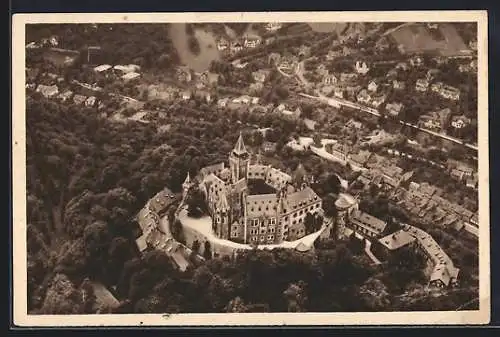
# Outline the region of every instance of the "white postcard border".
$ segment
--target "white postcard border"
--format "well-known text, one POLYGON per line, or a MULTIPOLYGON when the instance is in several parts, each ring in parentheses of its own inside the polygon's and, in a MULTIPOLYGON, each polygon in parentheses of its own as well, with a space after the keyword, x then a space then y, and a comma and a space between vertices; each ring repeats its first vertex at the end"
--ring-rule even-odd
POLYGON ((487 11, 405 11, 361 12, 315 12, 175 13, 78 13, 17 14, 13 16, 12 31, 12 148, 13 210, 13 323, 17 326, 63 327, 98 326, 228 326, 337 325, 389 325, 486 324, 490 321, 490 263, 488 121, 488 58, 487 11), (434 21, 439 22, 478 22, 478 136, 479 210, 479 268, 480 272, 479 301, 479 311, 388 312, 370 313, 292 313, 184 314, 168 315, 148 314, 78 315, 27 315, 26 183, 25 94, 25 25, 32 23, 112 23, 135 22, 267 22, 271 21, 290 22, 403 22, 407 21, 416 22, 434 21))

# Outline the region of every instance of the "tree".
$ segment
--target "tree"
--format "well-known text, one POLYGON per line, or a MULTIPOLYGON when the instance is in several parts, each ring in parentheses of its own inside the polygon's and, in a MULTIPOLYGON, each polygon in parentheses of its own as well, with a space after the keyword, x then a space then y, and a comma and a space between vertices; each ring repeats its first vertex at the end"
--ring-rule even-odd
POLYGON ((329 193, 323 198, 322 207, 324 211, 326 216, 331 217, 335 217, 337 214, 337 209, 335 205, 336 198, 335 197, 332 193, 329 193))
POLYGON ((229 313, 241 313, 248 312, 248 308, 245 304, 241 297, 237 296, 237 297, 233 299, 229 302, 225 308, 225 311, 229 313))
POLYGON ((186 202, 188 206, 188 216, 198 218, 204 215, 207 211, 207 207, 204 193, 198 188, 194 188, 189 191, 186 202))
POLYGON ((309 234, 315 231, 316 220, 314 215, 309 212, 307 212, 305 217, 304 219, 304 223, 306 234, 309 234))
POLYGON ((288 312, 300 312, 305 310, 304 306, 307 299, 306 291, 305 289, 307 285, 304 281, 301 280, 296 283, 291 283, 288 287, 283 293, 288 303, 288 312))
POLYGON ((200 242, 198 240, 194 240, 192 244, 192 247, 191 248, 194 253, 199 254, 200 246, 200 242))
POLYGON ((213 259, 212 258, 212 253, 210 241, 206 240, 204 246, 203 257, 207 260, 213 259))

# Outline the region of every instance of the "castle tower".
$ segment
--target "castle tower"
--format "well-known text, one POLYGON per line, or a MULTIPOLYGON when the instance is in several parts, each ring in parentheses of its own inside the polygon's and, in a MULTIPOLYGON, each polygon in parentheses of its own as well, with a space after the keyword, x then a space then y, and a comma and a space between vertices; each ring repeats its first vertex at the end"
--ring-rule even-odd
POLYGON ((183 198, 185 198, 189 189, 191 186, 191 181, 189 172, 188 170, 186 178, 182 185, 183 191, 183 198))
POLYGON ((242 179, 247 179, 250 156, 244 144, 243 139, 241 132, 234 148, 231 152, 229 156, 229 163, 231 174, 231 180, 233 184, 242 179))

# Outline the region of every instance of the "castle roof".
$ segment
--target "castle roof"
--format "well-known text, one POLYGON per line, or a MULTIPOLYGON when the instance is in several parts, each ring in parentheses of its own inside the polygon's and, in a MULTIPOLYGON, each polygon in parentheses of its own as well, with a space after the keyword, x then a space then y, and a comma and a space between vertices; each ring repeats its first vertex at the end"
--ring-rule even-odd
POLYGON ((307 187, 303 189, 287 195, 286 200, 289 206, 293 208, 299 207, 301 203, 309 203, 319 198, 315 192, 308 185, 307 187))
POLYGON ((248 153, 243 140, 242 134, 240 131, 240 134, 236 144, 233 150, 233 152, 237 155, 247 154, 248 153))
POLYGON ((188 185, 190 182, 190 175, 188 170, 187 175, 183 184, 184 185, 188 185))

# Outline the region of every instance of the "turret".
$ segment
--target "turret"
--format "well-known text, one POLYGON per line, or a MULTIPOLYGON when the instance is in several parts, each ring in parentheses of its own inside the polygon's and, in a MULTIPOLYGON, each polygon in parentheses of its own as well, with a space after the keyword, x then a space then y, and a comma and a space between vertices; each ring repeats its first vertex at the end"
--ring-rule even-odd
POLYGON ((187 172, 187 176, 186 176, 185 180, 182 185, 183 191, 183 197, 185 197, 186 196, 188 191, 191 186, 191 181, 189 172, 187 172))
POLYGON ((247 178, 249 162, 250 156, 244 144, 243 139, 241 131, 239 137, 234 147, 229 156, 229 162, 231 173, 231 179, 232 183, 235 183, 243 178, 247 178))

